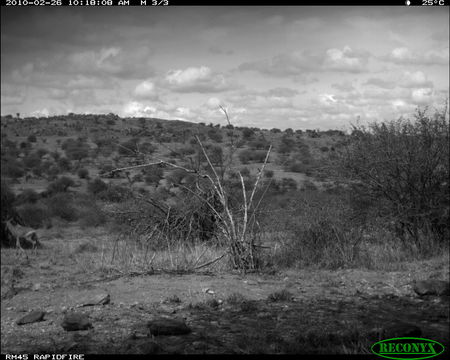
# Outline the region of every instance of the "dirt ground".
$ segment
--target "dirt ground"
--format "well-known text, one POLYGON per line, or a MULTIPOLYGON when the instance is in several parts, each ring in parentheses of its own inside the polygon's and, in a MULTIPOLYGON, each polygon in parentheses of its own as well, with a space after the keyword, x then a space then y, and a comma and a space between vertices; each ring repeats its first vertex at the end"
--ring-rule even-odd
POLYGON ((144 275, 105 274, 97 272, 80 271, 75 259, 69 256, 48 258, 52 242, 46 241, 46 248, 30 255, 30 263, 19 267, 12 255, 14 250, 2 250, 1 353, 176 353, 201 354, 232 353, 236 354, 261 353, 370 353, 370 346, 381 338, 380 331, 391 324, 407 323, 420 327, 423 337, 438 341, 448 348, 449 342, 449 297, 420 298, 413 292, 411 284, 414 279, 436 278, 448 281, 448 265, 443 261, 426 261, 406 266, 404 271, 388 272, 357 270, 298 270, 282 271, 270 274, 258 273, 247 274, 219 273, 174 274, 157 272, 144 275), (192 331, 188 335, 168 336, 148 336, 142 333, 147 321, 161 316, 185 321, 192 331), (60 325, 65 314, 72 311, 87 314, 94 328, 88 330, 67 332, 60 325), (15 322, 31 310, 47 311, 43 321, 19 326, 15 322), (78 307, 94 296, 105 293, 110 294, 111 302, 105 305, 78 307), (289 291, 293 298, 278 299, 270 295, 283 290, 289 291), (16 290, 11 293, 11 282, 16 290))

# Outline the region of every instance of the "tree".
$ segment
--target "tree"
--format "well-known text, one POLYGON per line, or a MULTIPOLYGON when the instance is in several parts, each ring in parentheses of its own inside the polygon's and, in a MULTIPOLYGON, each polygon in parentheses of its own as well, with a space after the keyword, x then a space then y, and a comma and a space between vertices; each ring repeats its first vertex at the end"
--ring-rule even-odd
POLYGON ((432 235, 443 242, 448 237, 449 207, 450 199, 448 183, 449 177, 449 125, 445 110, 430 116, 424 111, 418 110, 413 121, 402 119, 380 123, 371 123, 367 127, 355 126, 350 144, 342 160, 343 167, 351 178, 358 181, 358 188, 374 202, 384 201, 383 212, 390 220, 394 220, 398 234, 405 240, 407 236, 417 243, 425 237, 432 235))
POLYGON ((50 183, 47 189, 49 193, 67 192, 68 188, 75 185, 74 180, 66 176, 62 176, 62 177, 50 183))
POLYGON ((243 139, 248 140, 250 140, 254 135, 254 131, 250 128, 244 128, 242 132, 243 138, 243 139))
POLYGON ((29 135, 27 139, 29 143, 35 143, 37 140, 36 136, 34 134, 30 134, 32 135, 29 135))

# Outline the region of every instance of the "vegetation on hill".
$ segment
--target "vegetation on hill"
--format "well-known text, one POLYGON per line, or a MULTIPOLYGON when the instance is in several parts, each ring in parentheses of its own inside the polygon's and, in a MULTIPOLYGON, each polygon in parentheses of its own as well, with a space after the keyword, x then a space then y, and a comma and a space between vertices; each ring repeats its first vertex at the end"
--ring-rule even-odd
POLYGON ((350 135, 338 130, 285 130, 199 124, 143 118, 121 118, 115 115, 69 115, 44 118, 1 117, 2 219, 10 212, 17 213, 27 225, 37 228, 51 225, 53 218, 93 227, 110 223, 111 229, 138 243, 148 251, 191 251, 193 257, 183 265, 191 269, 213 266, 227 257, 231 266, 245 270, 272 267, 320 266, 330 268, 359 266, 376 267, 394 260, 432 256, 447 246, 449 214, 449 125, 445 110, 432 114, 419 110, 412 120, 402 119, 353 127, 350 135), (199 244, 225 249, 208 260, 194 251, 199 244))

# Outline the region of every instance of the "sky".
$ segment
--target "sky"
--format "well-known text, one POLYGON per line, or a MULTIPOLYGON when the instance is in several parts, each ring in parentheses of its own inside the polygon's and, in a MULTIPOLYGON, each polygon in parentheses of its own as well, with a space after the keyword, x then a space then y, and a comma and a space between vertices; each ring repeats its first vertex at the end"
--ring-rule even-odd
POLYGON ((389 120, 412 115, 417 107, 441 108, 449 94, 449 7, 260 7, 179 7, 58 7, 1 7, 1 115, 46 116, 74 113, 113 113, 126 117, 150 117, 225 124, 226 120, 218 106, 225 107, 233 125, 265 128, 322 129, 347 129, 351 123, 389 120))

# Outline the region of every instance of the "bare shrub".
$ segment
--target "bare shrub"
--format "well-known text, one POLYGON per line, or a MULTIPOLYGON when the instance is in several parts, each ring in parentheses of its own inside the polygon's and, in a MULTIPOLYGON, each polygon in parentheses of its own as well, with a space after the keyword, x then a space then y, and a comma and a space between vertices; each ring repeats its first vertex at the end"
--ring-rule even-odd
POLYGON ((384 203, 382 211, 386 219, 394 222, 397 233, 405 241, 412 241, 418 244, 431 236, 444 243, 449 235, 449 229, 447 225, 450 221, 449 162, 449 124, 447 114, 447 107, 431 116, 425 111, 417 110, 414 121, 402 118, 397 120, 370 124, 366 127, 362 126, 354 126, 351 142, 342 160, 342 168, 346 170, 345 174, 357 183, 360 190, 371 198, 384 203))

